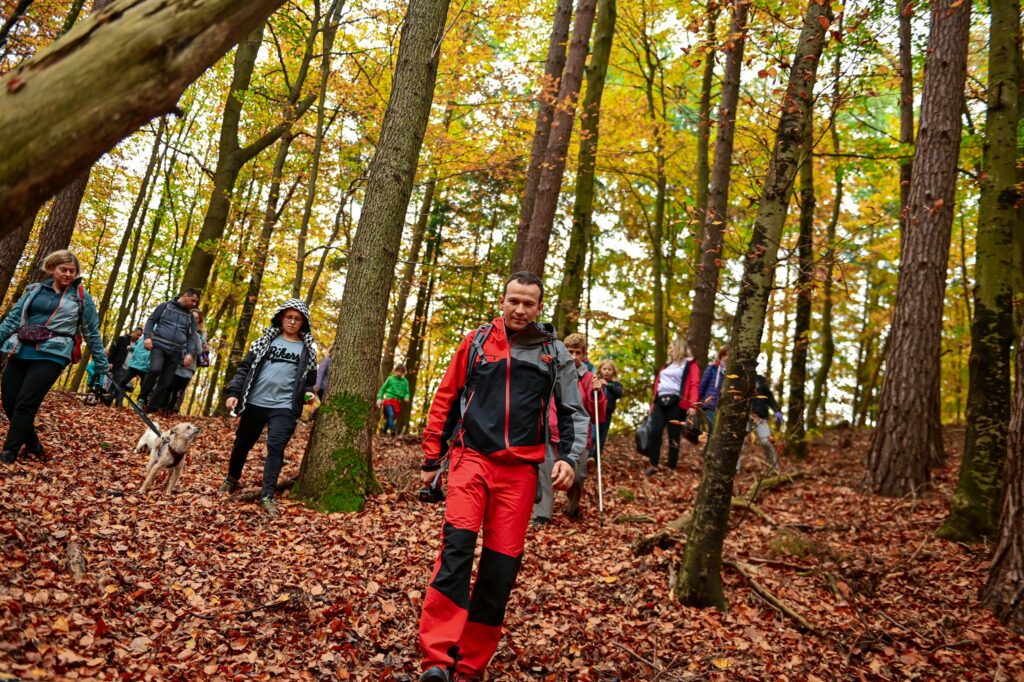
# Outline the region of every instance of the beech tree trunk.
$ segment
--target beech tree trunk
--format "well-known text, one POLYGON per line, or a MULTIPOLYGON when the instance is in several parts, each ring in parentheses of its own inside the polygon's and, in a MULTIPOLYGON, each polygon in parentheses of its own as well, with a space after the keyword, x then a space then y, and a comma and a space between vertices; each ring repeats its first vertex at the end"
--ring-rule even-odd
POLYGON ((793 338, 793 353, 789 372, 790 390, 787 406, 786 443, 788 452, 801 459, 807 458, 806 426, 804 419, 806 402, 807 357, 810 340, 810 328, 813 291, 813 227, 816 202, 813 169, 813 124, 807 137, 804 157, 800 169, 800 190, 799 195, 800 215, 798 240, 795 326, 793 338))
POLYGON ((566 63, 552 119, 551 130, 541 167, 528 234, 518 269, 527 270, 543 277, 555 215, 566 163, 566 158, 574 124, 575 114, 595 16, 596 0, 579 0, 577 7, 566 63))
POLYGON ((879 416, 868 456, 866 485, 877 494, 896 497, 911 494, 929 483, 931 466, 943 461, 940 410, 940 352, 946 273, 955 200, 955 187, 961 135, 961 125, 971 4, 951 0, 938 0, 933 6, 922 96, 921 122, 911 184, 894 313, 889 335, 885 377, 882 385, 879 416))
POLYGON ((829 1, 811 0, 808 6, 790 73, 771 159, 747 254, 732 331, 729 368, 719 405, 715 427, 709 443, 683 559, 679 571, 675 595, 688 606, 725 608, 725 601, 720 578, 721 560, 732 496, 733 482, 740 449, 746 434, 750 398, 754 395, 757 360, 781 237, 799 164, 810 130, 812 98, 817 70, 832 12, 829 1))
POLYGON ((1001 497, 1001 514, 999 518, 997 542, 990 567, 987 582, 981 592, 981 599, 1000 621, 1018 632, 1024 632, 1024 332, 1017 341, 1016 372, 1017 377, 1013 413, 1008 433, 1008 444, 1005 475, 1001 497))
POLYGON ((537 97, 539 105, 522 202, 511 271, 520 271, 530 228, 537 188, 540 179, 542 163, 548 146, 555 104, 557 100, 564 69, 573 5, 572 0, 556 0, 555 10, 541 89, 537 97))
MULTIPOLYGON (((698 106, 698 125, 696 155, 696 185, 694 209, 695 227, 695 248, 692 258, 694 263, 700 262, 702 244, 708 205, 708 187, 710 180, 710 165, 709 161, 710 135, 712 125, 711 112, 712 87, 714 78, 715 56, 715 48, 717 41, 717 22, 719 11, 719 4, 717 0, 709 0, 706 15, 706 43, 704 47, 704 60, 700 94, 698 106)), ((701 366, 707 366, 706 356, 701 366)))
POLYGON ((391 92, 376 151, 368 169, 366 190, 358 227, 350 251, 345 290, 338 318, 329 385, 301 469, 295 492, 313 506, 326 511, 362 510, 367 496, 378 488, 372 466, 372 438, 378 414, 374 407, 380 368, 380 355, 367 349, 380 349, 383 343, 389 296, 416 167, 432 103, 449 0, 410 0, 402 30, 391 92))
POLYGON ((707 213, 700 217, 704 222, 700 262, 698 268, 688 336, 692 353, 701 367, 707 366, 720 269, 723 265, 722 246, 727 220, 735 130, 735 123, 739 101, 739 91, 747 26, 748 0, 733 0, 730 39, 725 43, 726 60, 718 116, 716 141, 708 197, 707 213))
POLYGON ((558 298, 553 317, 554 327, 562 338, 578 330, 587 256, 593 241, 593 213, 596 161, 599 137, 600 108, 611 51, 616 19, 616 0, 598 0, 594 30, 592 53, 587 71, 587 85, 580 115, 581 120, 580 141, 572 228, 558 298))
MULTIPOLYGON (((914 145, 914 109, 912 31, 913 2, 909 0, 897 0, 900 85, 900 129, 899 136, 901 144, 914 145)), ((907 226, 907 214, 913 163, 912 159, 908 158, 900 161, 900 213, 901 245, 907 226)))
POLYGON ((1020 6, 1018 0, 991 0, 988 69, 988 97, 977 231, 975 279, 965 443, 957 489, 950 502, 950 515, 939 531, 940 537, 969 543, 995 535, 998 527, 1010 409, 1011 349, 1015 336, 1012 305, 1013 230, 1017 215, 1016 160, 1019 113, 1019 62, 1020 6))
POLYGON ((20 225, 20 221, 117 143, 151 118, 171 111, 185 88, 228 50, 282 4, 282 0, 208 0, 204 2, 172 3, 161 0, 119 1, 89 17, 31 59, 0 78, 0 188, 0 237, 20 225))

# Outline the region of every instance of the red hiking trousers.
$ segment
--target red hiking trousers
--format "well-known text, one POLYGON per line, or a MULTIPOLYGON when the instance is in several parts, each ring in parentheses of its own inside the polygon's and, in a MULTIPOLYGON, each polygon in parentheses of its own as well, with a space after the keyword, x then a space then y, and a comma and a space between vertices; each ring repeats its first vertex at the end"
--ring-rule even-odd
POLYGON ((481 675, 495 651, 501 635, 506 606, 522 560, 526 532, 536 493, 537 472, 535 464, 518 460, 499 461, 464 448, 452 450, 441 548, 424 601, 419 633, 424 669, 434 666, 449 667, 456 661, 457 672, 469 675, 481 675), (470 584, 475 545, 482 525, 483 529, 483 547, 476 581, 471 594, 470 584))

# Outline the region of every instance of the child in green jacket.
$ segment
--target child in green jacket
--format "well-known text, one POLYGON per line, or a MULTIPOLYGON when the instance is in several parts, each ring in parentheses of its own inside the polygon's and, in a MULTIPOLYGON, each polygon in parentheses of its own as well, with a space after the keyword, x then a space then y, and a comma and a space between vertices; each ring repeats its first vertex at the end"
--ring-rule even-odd
POLYGON ((386 380, 378 392, 377 399, 377 408, 384 408, 385 424, 381 432, 397 435, 396 424, 396 418, 400 413, 402 400, 408 400, 410 396, 410 390, 408 381, 405 377, 406 369, 404 364, 399 363, 394 366, 393 372, 386 380))

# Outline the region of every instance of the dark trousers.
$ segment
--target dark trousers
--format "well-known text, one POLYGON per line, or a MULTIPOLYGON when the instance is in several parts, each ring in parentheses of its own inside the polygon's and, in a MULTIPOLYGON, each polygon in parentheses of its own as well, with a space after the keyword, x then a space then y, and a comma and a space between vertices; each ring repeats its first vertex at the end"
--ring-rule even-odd
MULTIPOLYGON (((116 382, 128 392, 132 391, 131 383, 138 377, 142 377, 143 382, 148 373, 136 368, 129 367, 117 370, 113 377, 116 382)), ((115 406, 122 407, 124 400, 124 396, 118 390, 115 402, 115 406)))
POLYGON ((667 466, 671 469, 675 469, 678 463, 680 437, 682 426, 668 423, 670 419, 681 421, 686 420, 686 413, 677 401, 668 408, 656 401, 650 416, 650 438, 648 446, 648 456, 652 466, 657 466, 659 462, 662 442, 662 432, 667 428, 669 441, 667 466))
POLYGON ((167 405, 167 409, 174 414, 180 413, 181 408, 186 391, 192 377, 184 377, 175 375, 173 379, 171 391, 172 398, 167 405))
POLYGON ((140 399, 146 402, 150 411, 167 408, 172 397, 172 386, 176 370, 183 357, 182 351, 169 351, 154 345, 151 351, 150 360, 150 370, 143 383, 140 399))
POLYGON ((272 409, 246 405, 239 418, 239 422, 230 459, 228 476, 236 481, 240 479, 244 466, 250 451, 257 442, 265 427, 267 427, 267 454, 264 467, 261 497, 273 497, 276 491, 276 486, 284 460, 284 451, 296 427, 297 419, 291 409, 272 409))
POLYGON ((8 361, 0 383, 3 409, 10 422, 10 427, 3 447, 5 451, 17 452, 23 444, 31 449, 39 447, 39 440, 34 427, 34 419, 47 393, 63 371, 64 365, 46 360, 22 360, 12 356, 8 361))

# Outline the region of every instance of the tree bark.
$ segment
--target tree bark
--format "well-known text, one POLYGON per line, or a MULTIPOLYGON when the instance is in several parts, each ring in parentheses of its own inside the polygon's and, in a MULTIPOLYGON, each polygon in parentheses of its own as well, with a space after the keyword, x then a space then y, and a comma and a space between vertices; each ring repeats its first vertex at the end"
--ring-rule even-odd
POLYGON ((566 60, 566 56, 573 5, 572 0, 556 0, 556 4, 541 89, 537 97, 539 105, 520 214, 512 265, 512 271, 520 270, 530 229, 537 188, 540 179, 542 162, 548 146, 555 104, 557 100, 566 60))
POLYGON ((747 26, 748 0, 733 0, 730 36, 723 49, 727 53, 718 116, 716 141, 708 197, 708 207, 705 215, 699 216, 704 222, 700 262, 697 274, 688 334, 691 351, 700 366, 707 366, 720 269, 723 265, 722 246, 727 220, 735 130, 735 123, 739 101, 739 91, 747 26))
MULTIPOLYGON (((700 262, 702 244, 708 205, 708 187, 710 180, 710 165, 709 161, 710 135, 712 125, 711 112, 712 87, 714 78, 715 56, 715 48, 717 41, 717 21, 720 9, 719 0, 709 0, 706 15, 706 44, 704 50, 704 60, 700 94, 698 105, 698 124, 696 154, 696 190, 693 216, 696 222, 695 237, 695 250, 692 257, 694 263, 700 262)), ((701 366, 706 366, 706 356, 701 366)), ((736 39, 730 34, 730 40, 736 39)))
POLYGON ((526 270, 543 277, 552 229, 566 163, 566 157, 574 125, 576 106, 580 91, 596 9, 596 0, 578 0, 566 63, 551 124, 551 131, 541 167, 529 229, 519 269, 526 270))
POLYGON ((730 373, 725 380, 714 431, 709 444, 683 560, 680 566, 675 594, 683 603, 692 606, 725 608, 720 576, 722 552, 727 526, 737 461, 746 431, 750 399, 754 394, 756 370, 768 299, 777 262, 778 249, 801 155, 810 132, 812 97, 818 66, 832 12, 829 1, 811 0, 804 19, 784 98, 773 151, 747 254, 731 340, 730 373))
POLYGON ((30 237, 34 222, 33 218, 25 218, 17 229, 0 238, 0 308, 3 308, 4 299, 16 272, 25 245, 30 237))
POLYGON ((593 240, 593 211, 596 162, 599 137, 600 108, 611 51, 617 11, 616 0, 598 0, 594 30, 592 53, 587 71, 587 86, 580 114, 581 124, 572 228, 557 303, 554 310, 553 325, 562 338, 578 330, 587 255, 593 240))
POLYGON ((910 189, 906 229, 902 238, 902 256, 880 401, 879 417, 868 456, 866 485, 877 494, 896 497, 911 494, 930 482, 930 467, 943 459, 940 410, 940 352, 946 271, 950 245, 960 141, 971 3, 959 3, 955 0, 938 0, 933 7, 922 97, 921 123, 910 189))
POLYGON ((199 3, 169 3, 162 0, 122 1, 95 13, 25 63, 0 78, 0 177, 0 237, 7 233, 57 191, 127 135, 152 118, 172 110, 184 89, 235 44, 281 5, 283 0, 210 0, 199 3))
MULTIPOLYGON (((897 0, 900 85, 900 129, 899 138, 902 145, 914 145, 914 109, 912 33, 913 0, 897 0)), ((907 214, 913 163, 912 158, 906 158, 900 161, 900 216, 901 244, 907 228, 907 214)))
POLYGON ((797 297, 793 341, 793 353, 789 372, 790 390, 787 406, 786 443, 788 452, 800 459, 806 459, 808 453, 805 422, 807 363, 813 293, 814 256, 813 251, 813 227, 816 202, 813 169, 813 127, 812 123, 806 142, 804 157, 800 167, 800 188, 799 195, 800 215, 797 247, 798 265, 796 292, 797 297))
POLYGON ((958 485, 950 503, 950 514, 938 534, 946 539, 969 542, 991 537, 998 531, 1002 485, 1010 411, 1011 349, 1015 336, 1012 305, 1013 233, 1018 199, 1016 158, 1019 111, 1019 62, 1020 6, 1018 0, 992 0, 988 60, 988 98, 976 244, 976 261, 965 444, 958 485))
POLYGON ((345 290, 339 314, 326 401, 322 404, 306 455, 302 461, 297 493, 314 507, 327 511, 363 509, 366 497, 378 488, 372 468, 372 437, 378 414, 373 407, 379 378, 380 356, 369 349, 381 349, 388 308, 388 299, 416 167, 432 103, 449 0, 410 0, 401 35, 391 93, 376 151, 367 173, 367 186, 358 228, 350 250, 345 290))
POLYGON ((981 592, 982 601, 994 614, 998 620, 1019 632, 1024 632, 1024 332, 1017 341, 1016 372, 1017 376, 1013 414, 1009 429, 1006 469, 1002 492, 1001 513, 998 526, 998 538, 990 567, 987 581, 981 592))

